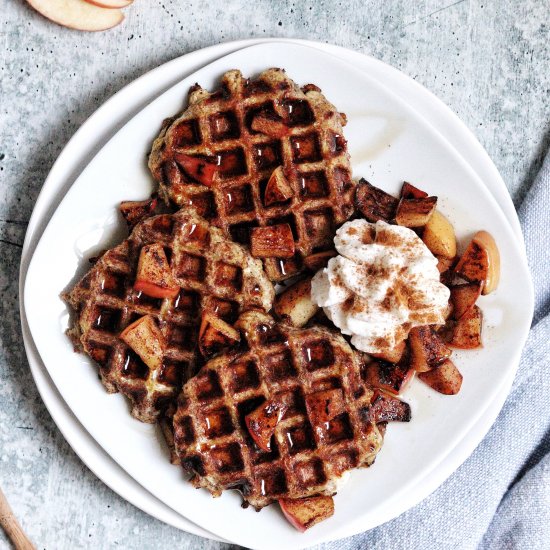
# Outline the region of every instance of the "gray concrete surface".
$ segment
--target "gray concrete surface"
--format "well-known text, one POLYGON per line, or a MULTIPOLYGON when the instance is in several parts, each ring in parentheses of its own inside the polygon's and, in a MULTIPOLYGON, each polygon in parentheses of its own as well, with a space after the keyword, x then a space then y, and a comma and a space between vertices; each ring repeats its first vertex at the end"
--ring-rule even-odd
MULTIPOLYGON (((61 436, 42 403, 29 372, 20 334, 17 298, 18 265, 27 220, 50 167, 69 138, 89 115, 118 89, 146 71, 181 54, 219 42, 250 37, 298 37, 330 42, 374 55, 408 74, 444 100, 467 124, 494 159, 517 205, 548 146, 550 126, 550 87, 549 4, 547 0, 438 0, 411 2, 402 0, 294 1, 258 0, 252 5, 244 0, 206 1, 136 0, 122 26, 105 33, 91 34, 67 30, 45 20, 21 0, 0 1, 0 419, 0 484, 18 517, 39 548, 217 548, 223 546, 186 535, 147 516, 109 490, 80 461, 61 436)), ((0 548, 8 545, 0 531, 0 548)))

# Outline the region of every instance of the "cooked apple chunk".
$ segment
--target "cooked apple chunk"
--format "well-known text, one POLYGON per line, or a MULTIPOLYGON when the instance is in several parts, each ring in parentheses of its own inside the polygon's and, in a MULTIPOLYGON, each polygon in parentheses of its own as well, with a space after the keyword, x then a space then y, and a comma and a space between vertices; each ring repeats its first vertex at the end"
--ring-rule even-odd
POLYGON ((316 272, 321 269, 327 266, 329 260, 337 255, 337 252, 334 250, 329 250, 312 254, 304 258, 304 264, 306 268, 312 271, 316 272))
POLYGON ((482 331, 482 312, 479 307, 474 305, 470 310, 466 312, 458 319, 454 325, 451 338, 449 344, 454 347, 462 349, 473 349, 482 347, 481 333, 482 331))
POLYGON ((213 185, 215 175, 218 169, 217 165, 213 159, 203 156, 198 156, 188 155, 180 152, 175 154, 174 158, 177 163, 191 180, 197 183, 210 187, 213 185))
POLYGON ((458 393, 461 387, 463 376, 451 360, 446 360, 435 368, 429 371, 419 373, 418 377, 433 389, 438 392, 447 395, 454 395, 458 393))
POLYGON ((334 502, 332 497, 320 495, 301 499, 280 499, 279 503, 282 511, 287 520, 298 530, 303 532, 330 517, 334 514, 334 502))
POLYGON ((411 228, 417 228, 425 226, 428 222, 436 208, 437 201, 437 197, 427 197, 423 198, 409 198, 411 199, 402 198, 399 202, 395 217, 396 224, 411 228))
POLYGON ((450 287, 451 294, 450 299, 453 310, 453 317, 457 320, 461 318, 466 313, 472 310, 475 305, 477 300, 481 294, 482 285, 479 283, 468 283, 450 287))
POLYGON ((120 335, 120 337, 142 360, 152 371, 159 368, 162 364, 165 341, 163 336, 153 317, 149 315, 145 315, 134 322, 124 329, 120 335))
POLYGON ((401 359, 406 348, 406 344, 405 341, 401 341, 401 342, 391 349, 385 350, 384 352, 376 353, 369 354, 376 358, 381 359, 390 363, 398 363, 401 359))
POLYGON ((404 182, 402 188, 401 193, 401 197, 407 199, 413 198, 418 199, 427 198, 429 194, 421 190, 408 182, 404 182))
POLYGON ((315 392, 306 396, 305 400, 309 418, 314 426, 328 422, 338 415, 345 411, 345 407, 343 397, 343 393, 340 388, 332 389, 315 392))
POLYGON ((295 252, 295 244, 291 228, 288 223, 275 225, 266 227, 257 227, 252 229, 251 234, 251 242, 250 247, 251 253, 254 257, 263 258, 268 258, 272 257, 279 258, 290 258, 294 256, 295 252))
POLYGON ((411 356, 411 365, 414 370, 418 372, 426 372, 436 367, 451 356, 451 351, 440 338, 431 326, 422 326, 411 329, 409 336, 409 341, 411 356))
POLYGON ((381 220, 389 222, 394 218, 399 201, 394 197, 380 189, 372 185, 364 179, 361 179, 356 188, 356 204, 357 208, 367 221, 374 222, 381 220))
POLYGON ((453 226, 444 215, 437 210, 435 210, 425 226, 423 231, 422 238, 423 241, 431 252, 438 257, 454 259, 456 255, 456 238, 453 226))
POLYGON ((276 297, 274 305, 274 311, 280 318, 289 320, 291 324, 297 327, 303 327, 315 314, 320 307, 311 300, 311 277, 297 282, 276 297))
POLYGON ((265 206, 270 206, 274 204, 286 202, 288 200, 295 194, 290 184, 284 174, 283 167, 279 165, 272 173, 267 183, 264 193, 264 202, 265 206))
POLYGON ((153 214, 158 204, 158 200, 155 196, 145 201, 124 201, 120 203, 119 209, 127 224, 130 229, 134 227, 139 222, 153 214))
POLYGON ((240 340, 240 335, 238 331, 230 325, 218 317, 211 313, 205 312, 202 317, 201 324, 199 331, 199 349, 204 358, 209 358, 218 353, 225 348, 236 345, 240 340))
POLYGON ((134 289, 154 298, 174 298, 179 292, 180 288, 174 280, 172 274, 164 249, 160 243, 151 244, 143 246, 140 252, 134 289))
POLYGON ((456 274, 470 282, 477 282, 482 284, 482 294, 486 295, 494 291, 498 286, 500 275, 500 256, 498 248, 494 239, 487 231, 480 231, 475 234, 455 268, 456 274))
POLYGON ((381 389, 393 395, 397 395, 404 391, 407 386, 412 379, 415 373, 414 369, 406 367, 405 365, 387 363, 383 361, 373 361, 365 366, 365 379, 372 387, 381 389))
POLYGON ((277 401, 272 400, 266 402, 261 405, 251 413, 245 416, 245 423, 251 436, 260 449, 267 452, 271 451, 271 439, 275 431, 277 425, 283 417, 288 407, 287 405, 277 401))
POLYGON ((409 404, 397 398, 375 390, 368 412, 369 421, 370 420, 376 423, 394 421, 405 422, 409 422, 411 418, 411 410, 409 404))
POLYGON ((464 279, 470 282, 482 283, 482 294, 489 294, 497 288, 500 276, 500 257, 498 248, 492 236, 487 231, 480 231, 475 234, 455 268, 455 273, 464 279))

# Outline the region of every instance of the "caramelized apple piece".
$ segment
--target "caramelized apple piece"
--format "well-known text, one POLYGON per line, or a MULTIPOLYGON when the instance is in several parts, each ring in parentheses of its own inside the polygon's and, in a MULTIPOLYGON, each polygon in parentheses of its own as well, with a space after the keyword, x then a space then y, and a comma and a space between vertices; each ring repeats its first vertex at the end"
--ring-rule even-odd
POLYGON ((158 199, 155 197, 151 197, 150 199, 142 201, 124 201, 120 203, 119 209, 129 228, 132 229, 136 224, 150 216, 153 215, 158 203, 158 199))
POLYGON ((411 366, 418 372, 425 372, 434 368, 450 357, 451 351, 433 329, 430 325, 412 328, 409 334, 409 342, 411 353, 411 366))
POLYGON ((399 202, 395 217, 396 224, 411 228, 416 228, 425 226, 435 210, 437 202, 437 197, 427 197, 425 198, 412 198, 408 199, 402 198, 399 202))
POLYGON ((160 243, 151 244, 143 246, 140 252, 134 289, 154 298, 174 298, 179 292, 180 288, 174 280, 172 274, 164 249, 160 243))
POLYGON ((475 306, 463 314, 456 322, 454 326, 451 339, 449 345, 457 348, 466 349, 473 349, 482 347, 481 333, 482 331, 482 312, 479 307, 475 306))
POLYGON ((345 411, 345 407, 343 397, 343 393, 340 388, 336 388, 312 393, 307 395, 305 399, 309 418, 313 425, 316 425, 328 422, 338 415, 345 411))
POLYGON ((429 219, 423 230, 422 239, 430 251, 435 255, 442 258, 454 259, 456 255, 456 240, 454 228, 445 216, 436 210, 429 219))
POLYGON ((451 268, 454 262, 454 258, 448 258, 441 256, 436 256, 436 257, 438 261, 437 267, 441 275, 442 274, 448 272, 451 268))
POLYGON ((406 346, 406 341, 402 341, 393 348, 380 353, 371 353, 372 356, 390 363, 398 363, 401 359, 405 350, 406 346))
POLYGON ((254 257, 265 258, 275 257, 276 258, 290 258, 294 256, 295 252, 295 244, 290 225, 286 223, 265 227, 257 227, 252 229, 251 234, 251 242, 250 247, 251 253, 254 257))
POLYGON ((367 221, 374 222, 381 220, 389 222, 394 218, 399 200, 380 189, 372 185, 364 179, 361 179, 356 188, 356 204, 357 208, 367 221))
POLYGON ((240 340, 240 335, 238 331, 230 325, 218 317, 211 313, 205 312, 202 316, 201 325, 199 331, 199 349, 201 353, 206 359, 218 353, 225 348, 236 345, 240 340))
POLYGON ((253 119, 251 125, 252 130, 266 135, 271 137, 280 138, 289 134, 289 127, 284 122, 282 118, 274 116, 271 116, 265 113, 258 113, 253 119))
POLYGON ((280 318, 288 319, 293 326, 300 327, 304 326, 315 314, 319 308, 311 299, 311 277, 297 282, 275 297, 274 310, 280 318))
POLYGON ((334 513, 334 502, 332 497, 320 495, 301 499, 280 499, 279 503, 282 511, 287 520, 299 531, 303 532, 322 521, 331 517, 334 513))
POLYGON ((337 255, 337 252, 334 250, 325 251, 312 254, 304 258, 304 264, 306 268, 310 270, 315 272, 322 268, 326 267, 329 260, 337 255))
POLYGON ((251 413, 245 416, 245 423, 250 434, 259 448, 267 452, 271 451, 271 439, 275 431, 277 425, 281 420, 288 408, 286 404, 273 400, 265 402, 251 413))
POLYGON ((210 187, 213 185, 215 173, 217 172, 218 167, 214 160, 204 156, 194 156, 181 153, 175 153, 174 158, 186 174, 190 178, 195 182, 210 187))
POLYGON ((446 360, 435 368, 429 371, 419 373, 418 377, 436 391, 446 395, 454 395, 458 393, 461 387, 463 377, 458 369, 451 360, 446 360))
POLYGON ((458 320, 466 313, 473 309, 477 300, 481 294, 482 285, 479 283, 468 283, 450 287, 451 294, 450 299, 453 309, 453 317, 458 320))
POLYGON ((375 391, 368 412, 368 419, 375 423, 392 421, 409 422, 411 418, 411 410, 409 404, 395 397, 375 391))
POLYGON ((142 360, 151 370, 155 370, 162 365, 165 342, 164 338, 154 319, 149 315, 145 315, 134 322, 127 327, 121 332, 120 337, 142 360))
POLYGON ((295 194, 290 184, 284 174, 283 167, 279 165, 272 173, 265 188, 264 197, 264 203, 266 207, 274 204, 286 202, 288 200, 295 194))
POLYGON ((474 236, 455 268, 456 274, 470 282, 475 282, 482 283, 482 293, 485 295, 490 293, 496 289, 498 285, 500 276, 500 256, 498 248, 494 239, 487 231, 479 231, 474 236))
POLYGON ((405 389, 412 379, 415 372, 413 368, 408 368, 403 364, 393 364, 382 361, 373 361, 365 366, 365 379, 372 387, 382 389, 393 395, 397 395, 405 389))
POLYGON ((411 184, 407 182, 404 182, 402 187, 401 194, 401 198, 408 199, 412 198, 417 199, 427 198, 429 194, 421 190, 411 184))

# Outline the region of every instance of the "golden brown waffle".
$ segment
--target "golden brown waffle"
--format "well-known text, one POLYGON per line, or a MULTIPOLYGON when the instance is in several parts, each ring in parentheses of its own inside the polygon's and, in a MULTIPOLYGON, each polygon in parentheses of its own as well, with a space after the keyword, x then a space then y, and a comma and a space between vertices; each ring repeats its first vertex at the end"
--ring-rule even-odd
POLYGON ((272 281, 283 281, 301 271, 304 257, 331 248, 336 227, 350 217, 353 212, 354 186, 346 143, 342 128, 346 120, 315 86, 308 85, 300 89, 281 69, 269 69, 254 80, 245 79, 237 69, 223 75, 221 90, 211 93, 197 86, 190 91, 188 109, 173 119, 167 120, 154 144, 149 161, 150 168, 164 198, 179 206, 194 205, 202 215, 224 230, 225 234, 238 242, 248 244, 252 228, 289 224, 295 243, 295 254, 291 257, 273 257, 264 259, 265 270, 272 281), (266 201, 265 189, 270 175, 281 165, 290 187, 276 202, 266 201), (204 178, 212 179, 204 186, 204 178))
POLYGON ((197 364, 197 337, 202 313, 209 312, 229 322, 234 322, 240 311, 253 306, 269 310, 274 297, 273 286, 265 275, 260 261, 255 259, 241 246, 226 239, 218 228, 212 227, 192 209, 188 208, 175 213, 151 217, 137 225, 128 239, 102 256, 85 276, 65 297, 76 313, 75 323, 70 333, 77 346, 99 364, 101 378, 108 392, 120 391, 131 400, 133 416, 145 422, 154 422, 162 411, 177 394, 183 381, 195 371, 197 364), (133 288, 141 248, 152 243, 160 243, 164 249, 174 278, 180 290, 175 298, 158 299, 149 297, 133 288), (137 319, 145 315, 152 315, 164 338, 165 344, 162 365, 153 371, 118 337, 122 330, 137 319))
MULTIPOLYGON (((178 399, 178 406, 174 419, 174 443, 183 467, 191 473, 193 486, 207 488, 216 497, 224 490, 233 488, 241 491, 246 502, 259 509, 280 498, 300 498, 318 494, 332 495, 336 492, 338 479, 348 470, 372 464, 381 446, 382 436, 376 422, 395 418, 374 411, 381 405, 380 397, 366 385, 361 376, 361 360, 340 335, 320 327, 300 329, 276 322, 264 312, 250 311, 242 314, 235 326, 241 330, 246 343, 243 350, 225 353, 206 363, 198 374, 186 383, 178 399), (271 401, 285 405, 286 412, 275 428, 270 452, 261 450, 252 438, 243 418, 263 404, 271 401), (322 423, 305 403, 318 392, 341 388, 341 407, 330 421, 322 423)), ((407 408, 405 420, 409 418, 410 410, 406 404, 394 399, 401 406, 407 408)))

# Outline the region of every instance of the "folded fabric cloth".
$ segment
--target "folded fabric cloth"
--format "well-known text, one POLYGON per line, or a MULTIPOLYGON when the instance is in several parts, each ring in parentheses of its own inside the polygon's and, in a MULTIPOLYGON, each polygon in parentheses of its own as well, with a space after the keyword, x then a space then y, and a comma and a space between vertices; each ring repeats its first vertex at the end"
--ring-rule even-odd
POLYGON ((550 549, 550 377, 547 363, 550 358, 550 259, 547 239, 550 235, 550 152, 519 211, 535 290, 535 313, 532 327, 511 392, 493 427, 471 456, 439 489, 417 506, 386 524, 350 538, 321 545, 323 549, 382 549, 386 550, 415 549, 453 550, 472 549, 550 549))

